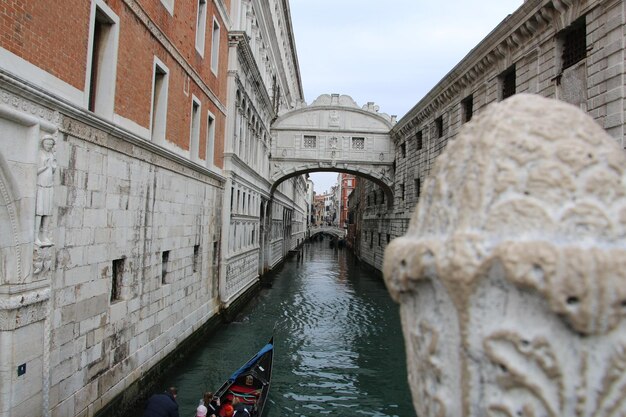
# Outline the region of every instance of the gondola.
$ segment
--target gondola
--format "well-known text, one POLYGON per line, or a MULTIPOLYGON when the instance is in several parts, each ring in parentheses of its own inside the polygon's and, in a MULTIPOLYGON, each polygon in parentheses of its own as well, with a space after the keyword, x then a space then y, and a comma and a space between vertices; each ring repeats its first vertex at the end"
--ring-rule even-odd
MULTIPOLYGON (((220 400, 219 417, 228 417, 228 405, 233 406, 233 404, 243 404, 249 412, 250 417, 261 417, 263 413, 264 407, 269 393, 273 360, 274 346, 272 337, 266 345, 255 355, 247 362, 232 374, 228 380, 219 388, 215 394, 220 400)), ((246 413, 237 415, 241 415, 246 416, 246 413)))

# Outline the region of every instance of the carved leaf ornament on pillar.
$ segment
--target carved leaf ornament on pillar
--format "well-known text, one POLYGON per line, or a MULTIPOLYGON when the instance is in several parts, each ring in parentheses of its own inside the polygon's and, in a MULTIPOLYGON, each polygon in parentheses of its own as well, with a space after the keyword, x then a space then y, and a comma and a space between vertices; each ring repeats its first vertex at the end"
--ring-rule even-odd
POLYGON ((626 416, 626 158, 623 150, 596 122, 574 106, 534 95, 520 94, 493 105, 472 120, 437 160, 405 236, 392 241, 386 251, 384 270, 386 284, 394 299, 400 303, 410 382, 418 416, 562 416, 626 416))

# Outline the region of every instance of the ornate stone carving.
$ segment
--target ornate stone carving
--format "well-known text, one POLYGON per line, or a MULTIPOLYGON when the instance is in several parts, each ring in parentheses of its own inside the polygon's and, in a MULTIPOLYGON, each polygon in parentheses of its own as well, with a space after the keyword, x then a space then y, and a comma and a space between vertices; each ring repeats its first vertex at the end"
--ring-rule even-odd
MULTIPOLYGON (((450 392, 446 406, 448 415, 427 405, 433 401, 420 384, 412 383, 414 403, 421 416, 575 416, 580 417, 624 415, 626 411, 626 191, 626 157, 622 149, 594 121, 572 105, 522 93, 493 106, 467 124, 455 141, 451 142, 435 164, 431 177, 426 180, 420 201, 405 237, 392 241, 385 255, 384 277, 391 294, 401 305, 409 371, 423 370, 430 359, 419 353, 423 343, 415 338, 448 330, 445 349, 440 359, 442 375, 455 375, 460 384, 460 393, 450 392), (432 320, 442 296, 452 300, 455 319, 432 320), (424 320, 428 314, 430 331, 410 324, 424 320), (420 296, 426 288, 435 288, 433 297, 420 296)), ((445 388, 444 380, 434 387, 445 388)))
POLYGON ((0 89, 0 101, 5 104, 23 112, 43 120, 50 122, 55 125, 59 123, 60 118, 59 113, 35 103, 27 100, 8 91, 0 89))
POLYGON ((56 142, 53 136, 49 135, 45 135, 41 141, 41 147, 38 158, 37 177, 36 209, 35 224, 35 245, 41 247, 50 246, 53 244, 50 238, 49 229, 49 225, 53 210, 54 202, 54 173, 57 167, 56 158, 54 152, 54 146, 56 142))

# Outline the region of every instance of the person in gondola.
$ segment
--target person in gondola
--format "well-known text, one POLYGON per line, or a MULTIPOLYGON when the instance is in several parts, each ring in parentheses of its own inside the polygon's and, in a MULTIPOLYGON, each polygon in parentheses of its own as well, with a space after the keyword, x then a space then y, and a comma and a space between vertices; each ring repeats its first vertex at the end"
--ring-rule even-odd
POLYGON ((177 391, 176 387, 171 387, 163 393, 151 395, 144 411, 143 417, 179 417, 178 406, 176 401, 177 391))
POLYGON ((207 415, 207 407, 206 407, 202 404, 198 406, 196 412, 196 417, 206 417, 207 415))
POLYGON ((238 397, 235 397, 232 404, 234 409, 233 417, 250 417, 251 415, 250 407, 240 401, 238 397))
POLYGON ((208 391, 204 393, 203 398, 202 404, 207 408, 207 414, 209 417, 218 415, 218 411, 220 407, 220 399, 215 397, 212 392, 208 391))

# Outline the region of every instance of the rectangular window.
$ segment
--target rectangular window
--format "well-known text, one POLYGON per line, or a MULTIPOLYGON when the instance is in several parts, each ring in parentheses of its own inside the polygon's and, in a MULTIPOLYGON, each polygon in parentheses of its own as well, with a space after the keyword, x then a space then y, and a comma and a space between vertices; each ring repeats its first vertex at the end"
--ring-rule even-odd
POLYGON ((386 237, 386 241, 388 245, 390 242, 390 234, 387 234, 386 237))
POLYGON ((405 184, 403 183, 401 184, 400 185, 400 198, 403 202, 405 199, 405 184))
POLYGON ((402 158, 406 158, 406 142, 401 144, 401 154, 402 158))
POLYGON ((461 101, 462 115, 462 122, 465 123, 470 121, 473 115, 473 95, 470 95, 461 101))
POLYGON ((168 278, 168 267, 170 251, 163 251, 162 254, 162 263, 161 276, 161 280, 162 284, 167 284, 169 283, 168 278))
POLYGON ((501 88, 501 101, 515 94, 516 92, 516 73, 515 66, 508 69, 500 75, 499 80, 501 88))
POLYGON ((423 134, 421 130, 416 133, 416 149, 418 150, 422 150, 423 148, 423 134))
POLYGON ((316 136, 309 136, 305 135, 304 138, 304 148, 316 148, 316 136))
POLYGON ((198 0, 198 10, 196 28, 196 38, 195 42, 196 50, 201 54, 199 55, 204 56, 205 41, 206 35, 206 18, 207 4, 206 0, 198 0))
POLYGON ((200 129, 201 102, 194 96, 192 96, 191 122, 190 131, 190 159, 193 161, 197 161, 199 158, 199 151, 200 129))
POLYGON ((558 39, 562 46, 562 71, 572 66, 586 58, 587 49, 586 34, 586 22, 584 16, 572 24, 558 35, 558 39))
POLYGON ((115 84, 117 61, 119 19, 102 1, 100 5, 95 6, 93 26, 89 76, 88 97, 88 110, 107 118, 112 118, 114 105, 115 84))
POLYGON ((124 269, 125 259, 121 258, 112 261, 112 284, 111 288, 110 301, 114 302, 118 301, 122 299, 122 290, 124 273, 124 269))
POLYGON ((435 125, 437 139, 443 137, 443 117, 441 116, 436 119, 435 120, 435 125))
POLYGON ((379 233, 378 234, 378 246, 381 246, 381 235, 383 234, 379 233))
POLYGON ((207 167, 212 167, 214 164, 214 160, 215 150, 214 152, 215 144, 215 117, 209 112, 207 120, 207 128, 206 151, 206 163, 207 167))
POLYGON ((219 24, 215 18, 213 18, 212 36, 211 53, 211 69, 213 73, 217 75, 218 71, 219 57, 220 35, 220 28, 219 24))
POLYGON ((153 92, 152 103, 151 126, 151 137, 154 142, 163 144, 165 141, 167 110, 168 88, 169 80, 167 67, 165 67, 156 57, 155 59, 153 77, 153 92))
POLYGON ((420 196, 421 182, 420 178, 416 178, 414 181, 415 190, 415 194, 416 198, 419 198, 420 196))
POLYGON ((370 248, 373 248, 373 232, 370 232, 370 248))
POLYGON ((364 146, 365 138, 361 137, 353 137, 351 143, 351 144, 352 149, 360 150, 364 150, 364 146))
POLYGON ((193 254, 193 261, 192 266, 193 268, 193 272, 197 272, 200 268, 200 246, 201 245, 198 244, 194 245, 193 254))

